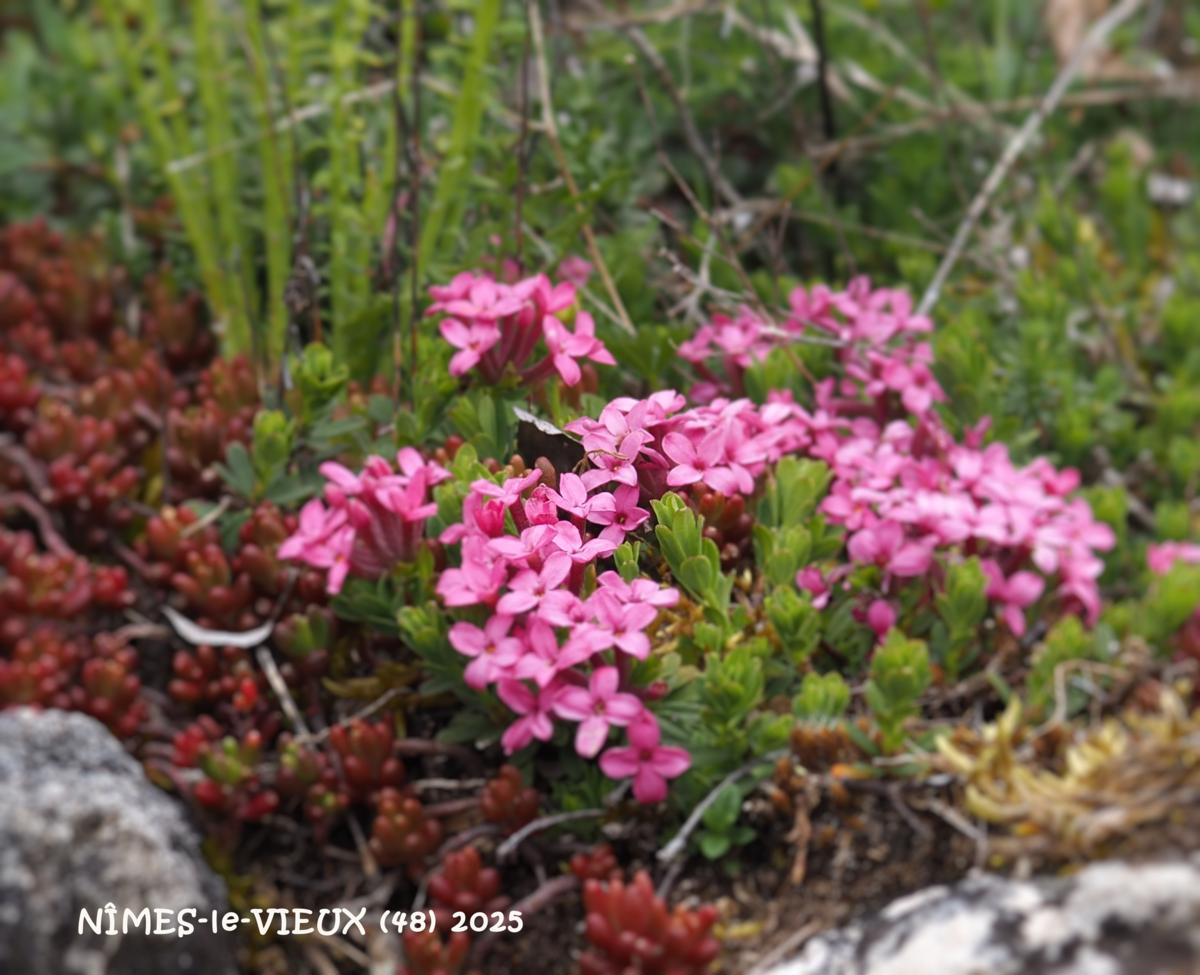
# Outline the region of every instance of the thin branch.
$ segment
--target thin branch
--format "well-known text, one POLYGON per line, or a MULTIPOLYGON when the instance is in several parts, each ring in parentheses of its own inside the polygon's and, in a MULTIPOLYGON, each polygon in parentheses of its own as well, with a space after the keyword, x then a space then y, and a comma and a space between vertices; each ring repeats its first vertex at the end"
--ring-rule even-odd
POLYGON ((941 88, 943 92, 954 100, 958 114, 981 127, 1002 134, 1007 134, 1005 125, 995 121, 981 104, 961 89, 945 79, 939 80, 934 72, 880 21, 872 18, 849 4, 832 3, 830 8, 832 13, 859 28, 896 56, 910 65, 932 84, 941 88))
POLYGON ((631 12, 616 18, 611 18, 606 15, 601 20, 592 20, 576 17, 568 17, 567 22, 568 29, 579 30, 595 28, 616 29, 620 30, 628 27, 671 23, 682 18, 697 14, 716 10, 720 5, 718 0, 678 0, 676 2, 657 9, 636 13, 631 12))
MULTIPOLYGON (((974 106, 940 107, 909 121, 896 123, 865 134, 844 137, 836 142, 807 146, 806 152, 819 160, 831 156, 852 155, 885 147, 893 142, 934 130, 948 122, 961 119, 971 120, 977 113, 996 114, 1031 111, 1041 103, 1041 96, 1023 96, 1015 98, 978 104, 974 106)), ((1200 99, 1200 78, 1184 75, 1155 80, 1141 84, 1087 88, 1064 96, 1059 107, 1086 109, 1101 108, 1143 100, 1173 100, 1190 101, 1200 99)))
POLYGON ((398 688, 391 688, 370 704, 352 715, 325 728, 318 732, 297 737, 297 742, 301 744, 316 744, 326 739, 334 728, 346 726, 370 716, 388 705, 400 692, 398 688))
POLYGON ((507 838, 496 850, 497 861, 504 861, 514 854, 524 840, 539 832, 569 823, 603 817, 610 810, 603 808, 591 808, 550 815, 533 820, 507 838))
POLYGON ((810 0, 810 7, 813 24, 813 37, 817 50, 817 71, 819 102, 821 111, 823 132, 828 142, 836 139, 837 126, 833 103, 829 86, 829 63, 823 6, 821 0, 810 0))
POLYGON ((599 248, 559 136, 552 105, 542 19, 536 0, 526 0, 526 6, 537 67, 537 77, 543 125, 561 173, 577 212, 583 220, 582 231, 590 257, 600 276, 610 300, 616 310, 621 327, 632 335, 636 332, 599 248))
POLYGON ((32 456, 23 446, 16 442, 12 436, 7 434, 0 434, 0 458, 18 467, 25 477, 30 487, 39 495, 49 486, 44 465, 32 456))
POLYGON ((24 492, 0 493, 0 511, 9 506, 19 508, 35 522, 43 543, 48 550, 61 557, 73 557, 75 552, 57 531, 47 509, 30 495, 24 492))
POLYGON ((258 663, 296 733, 306 738, 311 737, 311 733, 293 698, 281 673, 268 647, 264 644, 259 646, 255 652, 258 663))
MULTIPOLYGON (((715 192, 728 204, 735 205, 741 201, 741 196, 722 174, 716 161, 698 130, 690 110, 663 57, 639 28, 631 26, 619 29, 650 65, 675 107, 681 129, 690 150, 700 161, 715 192)), ((583 0, 589 9, 596 10, 600 5, 594 0, 583 0)))
POLYGON ((780 749, 754 759, 725 776, 694 809, 673 839, 658 851, 657 858, 661 863, 668 863, 676 858, 685 850, 688 839, 698 826, 704 814, 715 802, 722 791, 727 787, 765 763, 774 762, 789 753, 786 749, 780 749))
POLYGON ((750 975, 765 975, 769 972, 776 970, 777 963, 797 953, 799 948, 812 937, 820 932, 825 925, 822 920, 812 920, 793 932, 784 940, 757 961, 750 975))
POLYGON ((1049 116, 1056 108, 1075 78, 1091 56, 1115 29, 1131 17, 1141 6, 1143 0, 1122 0, 1093 25, 1061 71, 1037 107, 1028 117, 1015 136, 1011 139, 972 202, 932 280, 926 290, 917 309, 917 314, 926 315, 931 311, 976 226, 1012 167, 1049 116))

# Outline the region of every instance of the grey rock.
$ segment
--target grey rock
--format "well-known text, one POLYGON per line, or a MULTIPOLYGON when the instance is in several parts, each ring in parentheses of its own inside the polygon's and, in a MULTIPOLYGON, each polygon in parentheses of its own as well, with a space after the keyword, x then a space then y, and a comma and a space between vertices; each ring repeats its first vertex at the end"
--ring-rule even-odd
POLYGON ((229 936, 198 924, 190 937, 148 934, 134 924, 125 935, 96 934, 87 926, 80 935, 80 913, 115 905, 119 928, 123 910, 196 908, 201 916, 224 907, 223 885, 202 860, 196 838, 173 802, 146 779, 140 767, 102 725, 84 714, 18 709, 0 713, 0 973, 31 975, 219 975, 236 972, 229 936))
POLYGON ((895 901, 881 912, 811 940, 796 959, 772 970, 770 975, 1181 975, 1200 972, 1200 858, 1132 864, 1118 861, 1095 863, 1072 875, 1021 881, 978 873, 953 886, 933 887, 895 901))

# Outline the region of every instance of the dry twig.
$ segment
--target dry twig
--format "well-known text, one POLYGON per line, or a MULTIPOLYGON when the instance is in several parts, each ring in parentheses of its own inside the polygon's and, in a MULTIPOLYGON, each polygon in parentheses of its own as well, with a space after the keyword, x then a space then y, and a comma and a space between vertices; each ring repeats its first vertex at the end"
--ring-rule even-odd
MULTIPOLYGON (((526 6, 537 69, 537 82, 544 130, 569 193, 580 216, 586 218, 586 212, 580 198, 580 193, 561 142, 554 116, 541 15, 535 0, 527 0, 526 6)), ((618 316, 618 321, 622 328, 632 335, 635 331, 607 265, 599 249, 590 222, 584 219, 582 230, 590 257, 618 316)))
POLYGON ((971 235, 1012 166, 1021 155, 1051 113, 1055 110, 1087 60, 1115 29, 1131 17, 1141 5, 1142 0, 1122 0, 1094 24, 1035 109, 1008 144, 969 206, 966 214, 922 298, 917 313, 926 316, 937 302, 947 278, 957 263, 971 235))

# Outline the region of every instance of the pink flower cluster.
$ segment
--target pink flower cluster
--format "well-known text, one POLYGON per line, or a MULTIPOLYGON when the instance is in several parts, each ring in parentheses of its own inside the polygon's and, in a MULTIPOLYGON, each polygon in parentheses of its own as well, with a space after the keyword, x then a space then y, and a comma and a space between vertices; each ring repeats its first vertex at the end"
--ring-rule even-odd
POLYGON ((809 428, 801 418, 808 416, 794 403, 782 396, 761 409, 747 399, 715 399, 707 404, 687 409, 684 397, 670 389, 640 400, 625 397, 612 400, 595 419, 585 416, 567 425, 567 431, 579 435, 593 469, 581 475, 585 485, 610 478, 622 484, 628 497, 660 498, 667 490, 699 484, 726 495, 753 493, 758 476, 772 463, 788 453, 797 452, 810 443, 809 428))
POLYGON ((1148 545, 1147 556, 1147 565, 1155 575, 1165 575, 1173 568, 1176 563, 1193 564, 1200 564, 1200 544, 1175 541, 1170 541, 1148 545))
MULTIPOLYGON (((833 473, 832 487, 821 508, 829 521, 847 529, 849 563, 826 576, 813 567, 801 571, 798 581, 822 608, 853 564, 879 566, 886 592, 902 581, 930 574, 937 554, 957 550, 980 557, 989 582, 988 592, 1009 628, 1018 636, 1025 630, 1024 610, 1042 596, 1045 583, 1031 568, 1058 579, 1057 595, 1094 621, 1099 611, 1098 579, 1104 565, 1096 554, 1113 546, 1113 532, 1094 518, 1086 502, 1067 498, 1079 481, 1075 471, 1058 471, 1042 458, 1021 469, 1012 464, 1005 445, 969 446, 955 443, 932 413, 913 426, 899 419, 881 426, 868 417, 841 418, 834 403, 811 414, 784 396, 777 396, 761 408, 746 400, 715 399, 706 405, 684 410, 684 399, 670 390, 641 401, 617 399, 604 408, 598 420, 583 417, 567 427, 580 436, 595 468, 582 478, 615 476, 628 488, 651 497, 698 482, 725 495, 753 493, 759 473, 785 454, 800 453, 826 461, 833 473)), ((890 620, 885 604, 873 609, 874 620, 890 620)))
POLYGON ((1079 482, 1075 471, 1058 471, 1042 458, 1024 467, 1014 466, 1004 444, 982 447, 956 444, 931 415, 915 428, 897 421, 880 429, 868 421, 857 421, 826 460, 834 471, 834 481, 821 511, 849 532, 847 551, 853 563, 879 565, 887 581, 923 576, 931 571, 935 554, 957 548, 965 554, 980 556, 988 582, 987 595, 999 605, 1002 618, 1016 636, 1025 632, 1024 610, 1041 597, 1045 583, 1031 568, 1057 580, 1057 595, 1068 607, 1081 609, 1089 622, 1094 622, 1100 610, 1098 582, 1104 564, 1096 553, 1112 548, 1115 538, 1109 527, 1096 521, 1087 502, 1068 498, 1079 482))
MULTIPOLYGON (((812 414, 776 394, 761 413, 770 415, 773 437, 799 452, 824 460, 833 472, 832 488, 821 509, 828 519, 848 530, 847 552, 852 564, 876 564, 883 572, 885 593, 897 581, 925 576, 933 567, 935 554, 953 549, 980 557, 988 580, 988 593, 1009 629, 1019 636, 1025 629, 1025 609, 1042 597, 1046 577, 1056 577, 1058 598, 1094 623, 1100 608, 1098 582, 1104 565, 1096 553, 1111 548, 1116 538, 1083 501, 1068 498, 1080 482, 1076 471, 1057 471, 1045 458, 1017 468, 1002 443, 980 448, 984 427, 971 432, 964 443, 956 443, 932 407, 946 397, 931 371, 932 349, 916 337, 931 330, 928 319, 914 314, 907 293, 885 289, 874 290, 860 277, 843 292, 796 289, 791 296, 792 313, 781 327, 769 325, 744 308, 735 319, 716 318, 680 349, 706 379, 694 392, 728 411, 720 392, 739 388, 746 368, 779 345, 811 338, 835 344, 842 374, 818 382, 812 414), (724 379, 703 361, 715 355, 723 360, 724 379)), ((822 607, 850 567, 844 565, 826 576, 813 567, 802 571, 797 581, 822 607)), ((678 484, 693 476, 686 456, 675 450, 684 472, 672 471, 667 483, 678 484)), ((709 486, 727 493, 732 482, 722 473, 709 486)), ((871 607, 880 625, 890 617, 882 606, 871 607)))
POLYGON ((327 571, 327 591, 339 593, 348 574, 366 578, 380 578, 398 563, 412 561, 424 536, 424 522, 438 510, 430 495, 430 488, 452 476, 442 466, 423 458, 415 448, 403 448, 397 455, 398 472, 381 456, 368 457, 362 472, 357 475, 339 463, 324 462, 319 470, 326 479, 325 502, 315 497, 301 509, 298 530, 280 545, 278 557, 300 561, 327 571))
POLYGON ((612 569, 595 574, 594 564, 613 553, 628 534, 651 516, 638 505, 638 490, 621 467, 590 470, 583 478, 570 472, 560 476, 557 490, 539 483, 540 469, 498 484, 482 479, 474 482, 464 503, 462 520, 443 531, 441 542, 461 544, 461 566, 444 570, 436 589, 446 607, 484 606, 488 615, 481 625, 460 620, 449 629, 450 645, 470 660, 464 675, 468 685, 479 690, 494 685, 500 698, 518 717, 504 732, 501 745, 511 754, 536 740, 550 740, 557 720, 577 723, 575 749, 582 757, 593 758, 603 750, 613 728, 626 728, 629 746, 609 748, 600 758, 601 768, 612 778, 632 777, 635 798, 653 803, 666 797, 668 779, 681 775, 691 763, 685 750, 661 745, 658 724, 644 704, 652 689, 634 689, 629 678, 632 662, 646 659, 652 647, 646 631, 663 607, 677 603, 679 592, 644 578, 627 581, 612 569))
MULTIPOLYGON (((790 311, 778 325, 766 321, 750 309, 742 307, 734 318, 718 314, 678 349, 681 356, 694 364, 703 381, 691 390, 692 400, 704 402, 724 392, 741 393, 746 368, 765 358, 773 349, 799 342, 812 342, 834 346, 843 375, 836 392, 853 401, 864 391, 874 400, 893 393, 907 411, 919 417, 927 415, 935 402, 944 401, 945 395, 931 372, 933 357, 931 346, 917 338, 933 330, 929 318, 914 314, 910 294, 897 289, 872 289, 867 277, 855 278, 844 291, 834 291, 820 284, 809 291, 796 287, 789 297, 790 311), (707 359, 722 360, 724 379, 708 364, 707 359)), ((831 379, 825 394, 827 405, 832 402, 835 385, 831 379)))
POLYGON ((447 285, 429 289, 434 300, 425 314, 443 316, 439 326, 443 338, 458 350, 450 361, 450 373, 457 377, 477 368, 486 383, 496 383, 510 367, 526 385, 537 382, 556 372, 568 386, 579 384, 582 374, 580 359, 611 365, 616 362, 596 335, 592 315, 576 307, 576 286, 568 280, 555 285, 542 273, 510 284, 498 281, 484 273, 462 272, 447 285), (529 363, 541 341, 546 351, 542 359, 529 363))

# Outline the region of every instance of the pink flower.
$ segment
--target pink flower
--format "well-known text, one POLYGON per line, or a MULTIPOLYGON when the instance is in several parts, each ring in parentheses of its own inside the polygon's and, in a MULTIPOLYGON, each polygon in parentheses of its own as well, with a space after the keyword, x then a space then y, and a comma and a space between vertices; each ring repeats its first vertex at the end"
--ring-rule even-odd
POLYGON ((560 687, 553 683, 534 692, 521 682, 513 679, 500 680, 497 686, 498 697, 520 718, 507 728, 502 737, 501 743, 507 755, 526 747, 532 740, 549 741, 553 734, 552 708, 560 692, 560 687))
POLYGON ((576 256, 569 256, 560 262, 557 273, 567 282, 577 288, 584 288, 592 272, 592 266, 588 261, 576 256))
POLYGON ((611 779, 633 778, 633 795, 640 803, 651 803, 662 801, 667 796, 667 780, 680 776, 690 767, 691 761, 687 751, 681 748, 660 745, 661 734, 657 721, 646 711, 629 724, 627 731, 629 746, 608 749, 600 758, 601 770, 611 779))
POLYGON ((419 453, 410 448, 397 455, 403 471, 398 474, 382 456, 368 456, 361 473, 356 474, 337 462, 326 462, 319 468, 326 479, 325 492, 328 508, 315 498, 304 506, 297 531, 280 545, 279 557, 298 560, 326 571, 328 592, 339 593, 348 575, 379 579, 397 564, 414 560, 424 537, 424 523, 438 508, 428 495, 430 485, 448 474, 438 465, 425 462, 419 453))
POLYGON ((643 603, 657 607, 673 606, 678 603, 680 595, 678 590, 672 587, 662 587, 651 579, 637 578, 627 583, 616 571, 610 570, 601 574, 597 580, 599 586, 610 592, 621 602, 627 604, 643 603))
POLYGON ((826 580, 819 569, 814 566, 807 566, 797 572, 795 580, 797 587, 810 593, 813 597, 812 604, 816 609, 823 609, 827 604, 832 594, 831 582, 826 580))
POLYGON ((613 492, 600 494, 593 498, 589 516, 591 521, 615 530, 611 534, 607 531, 603 533, 605 537, 611 537, 619 544, 627 533, 634 531, 650 518, 650 512, 638 506, 640 491, 636 485, 623 485, 613 492))
POLYGON ((481 494, 498 499, 506 509, 519 501, 522 493, 540 479, 542 471, 536 468, 523 475, 505 480, 502 485, 497 485, 493 482, 485 479, 478 479, 471 484, 472 490, 481 494))
POLYGON ((429 289, 430 295, 435 299, 426 311, 425 315, 432 315, 444 311, 447 303, 452 300, 463 299, 468 295, 473 284, 485 277, 470 271, 464 271, 455 276, 448 285, 432 285, 429 289))
POLYGON ((568 308, 576 302, 576 285, 569 280, 565 280, 556 285, 544 274, 537 274, 516 283, 513 287, 513 293, 520 296, 532 305, 541 316, 554 315, 568 308))
POLYGON ((638 482, 638 472, 634 465, 651 435, 641 431, 634 431, 624 436, 615 450, 598 450, 589 454, 589 459, 595 468, 582 474, 582 482, 589 491, 613 481, 632 486, 636 486, 638 482))
POLYGON ((316 564, 329 558, 327 551, 329 537, 346 522, 344 511, 327 510, 319 499, 314 498, 305 504, 300 511, 298 530, 280 545, 277 551, 278 558, 303 561, 316 564))
POLYGON ((443 544, 452 544, 461 541, 469 535, 481 535, 485 537, 497 537, 504 533, 505 525, 505 509, 499 500, 485 500, 483 496, 475 492, 470 492, 464 500, 462 521, 446 528, 438 537, 443 544))
POLYGON ((612 633, 593 623, 584 623, 573 628, 570 636, 561 649, 556 665, 559 670, 565 670, 587 663, 597 654, 614 646, 612 633))
POLYGON ((344 466, 338 463, 330 461, 320 465, 318 469, 327 482, 325 489, 326 497, 337 506, 344 503, 346 497, 358 495, 363 488, 364 478, 355 474, 344 466))
POLYGON ((1178 561, 1188 564, 1200 564, 1200 545, 1186 542, 1169 541, 1148 546, 1147 553, 1147 562, 1151 572, 1157 575, 1163 575, 1169 572, 1178 561))
POLYGON ((525 631, 525 650, 513 668, 512 675, 517 678, 534 680, 539 688, 547 686, 557 675, 560 668, 559 661, 561 650, 552 626, 544 620, 535 617, 528 619, 525 631))
POLYGON ((853 534, 848 544, 848 551, 852 559, 860 563, 878 565, 886 571, 901 577, 917 576, 927 572, 932 560, 931 547, 925 542, 905 542, 902 526, 892 521, 884 521, 853 534))
POLYGON ((485 353, 493 347, 501 338, 499 330, 492 324, 477 324, 467 325, 457 319, 447 318, 440 323, 439 330, 448 343, 460 350, 451 359, 449 367, 450 374, 454 376, 464 375, 479 363, 485 353))
POLYGON ((569 522, 561 522, 554 530, 553 544, 559 549, 569 555, 575 563, 589 563, 597 559, 611 555, 617 547, 617 543, 606 538, 595 538, 585 541, 578 528, 569 522))
POLYGON ((426 484, 432 487, 449 479, 453 476, 450 472, 435 462, 425 459, 414 447, 404 447, 397 452, 397 463, 403 475, 411 479, 419 475, 423 475, 426 484))
POLYGON ((581 722, 576 732, 575 745, 578 754, 586 758, 591 758, 598 754, 607 739, 610 728, 614 726, 626 726, 644 711, 642 703, 635 695, 618 692, 620 677, 616 667, 600 667, 591 674, 587 687, 564 687, 553 706, 557 715, 568 720, 581 722))
POLYGON ((471 321, 491 323, 520 311, 524 304, 524 299, 511 287, 496 282, 487 277, 479 277, 474 280, 465 294, 452 297, 437 308, 450 316, 471 321))
POLYGON ((553 525, 559 521, 558 508, 550 496, 550 489, 545 485, 539 485, 531 491, 530 495, 524 502, 523 507, 526 519, 532 525, 553 525))
POLYGON ((643 631, 658 615, 655 607, 645 603, 624 604, 608 589, 601 588, 589 598, 589 605, 594 607, 598 627, 611 637, 611 641, 618 649, 640 660, 646 659, 650 651, 650 640, 643 631))
POLYGON ((676 464, 667 476, 667 483, 671 486, 683 486, 702 481, 711 489, 729 497, 739 492, 750 493, 753 489, 753 479, 744 468, 737 465, 728 465, 725 460, 726 428, 718 427, 703 436, 697 445, 689 437, 677 432, 667 434, 663 439, 663 451, 676 464))
POLYGON ((615 361, 606 348, 594 335, 594 321, 589 313, 580 310, 575 317, 576 331, 572 334, 560 320, 548 315, 543 321, 543 335, 555 369, 567 386, 574 386, 579 382, 582 374, 576 359, 587 358, 603 364, 614 365, 615 361))
POLYGON ((555 626, 573 628, 592 620, 592 613, 578 596, 568 590, 555 590, 542 597, 538 609, 538 617, 555 626))
POLYGON ((435 589, 447 607, 467 606, 481 603, 489 604, 494 601, 507 575, 507 570, 502 563, 493 561, 484 550, 485 541, 477 537, 469 537, 463 541, 463 560, 460 568, 449 568, 443 571, 435 589))
POLYGON ((876 598, 869 606, 866 614, 867 622, 878 639, 882 640, 895 624, 896 618, 896 611, 888 601, 876 598))
POLYGON ((565 473, 560 476, 558 492, 547 487, 547 495, 560 510, 579 518, 587 518, 592 504, 588 494, 588 490, 579 476, 572 473, 565 473))
POLYGON ((553 538, 553 529, 547 525, 533 525, 521 532, 519 536, 502 535, 487 542, 487 548, 490 553, 506 560, 513 565, 527 565, 532 558, 540 558, 543 549, 553 538))
POLYGON ((571 557, 563 553, 556 553, 546 559, 540 570, 524 569, 508 582, 509 592, 499 598, 496 607, 499 612, 509 614, 523 613, 537 609, 543 597, 556 588, 567 578, 572 564, 571 557))
POLYGON ((1029 571, 1017 571, 1006 579, 999 565, 994 560, 986 559, 981 564, 984 572, 988 579, 987 597, 1001 604, 1001 617, 1014 636, 1019 637, 1024 634, 1026 626, 1024 609, 1038 600, 1044 589, 1044 583, 1041 577, 1029 571))
POLYGON ((481 689, 505 676, 521 657, 525 649, 520 639, 508 635, 514 619, 510 616, 496 614, 489 619, 482 630, 471 623, 459 622, 451 626, 448 635, 449 642, 460 653, 472 659, 465 672, 464 677, 467 684, 476 689, 481 689))
POLYGON ((351 567, 351 559, 354 540, 354 531, 349 527, 343 527, 332 534, 325 551, 317 565, 322 568, 321 561, 327 560, 327 591, 332 594, 340 593, 351 567))

